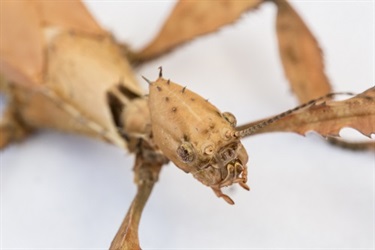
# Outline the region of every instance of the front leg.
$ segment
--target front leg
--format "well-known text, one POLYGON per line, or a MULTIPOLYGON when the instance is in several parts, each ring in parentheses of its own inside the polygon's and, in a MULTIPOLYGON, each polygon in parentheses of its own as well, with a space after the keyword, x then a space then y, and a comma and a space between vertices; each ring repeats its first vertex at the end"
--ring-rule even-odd
POLYGON ((154 185, 158 180, 158 178, 161 168, 167 161, 165 157, 149 149, 145 142, 141 140, 139 150, 136 154, 136 158, 134 168, 135 178, 135 182, 137 185, 137 192, 125 217, 116 235, 111 244, 110 249, 113 250, 132 250, 141 249, 139 244, 138 229, 141 216, 146 203, 152 191, 154 185))
POLYGON ((7 101, 5 109, 1 117, 0 122, 0 149, 3 149, 11 143, 20 141, 24 139, 28 135, 32 132, 32 129, 23 123, 20 114, 18 113, 18 109, 17 102, 15 98, 15 88, 4 78, 0 75, 0 93, 6 96, 7 101))

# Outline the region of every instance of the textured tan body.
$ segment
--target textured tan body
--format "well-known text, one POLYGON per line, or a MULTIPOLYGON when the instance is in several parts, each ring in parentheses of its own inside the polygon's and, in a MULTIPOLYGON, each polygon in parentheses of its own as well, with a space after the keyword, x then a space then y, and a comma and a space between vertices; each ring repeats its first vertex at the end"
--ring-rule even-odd
MULTIPOLYGON (((149 97, 149 103, 150 107, 157 107, 159 108, 151 113, 151 121, 153 129, 153 138, 160 148, 166 149, 165 154, 171 157, 172 162, 180 162, 177 158, 176 151, 179 145, 184 141, 189 141, 198 148, 202 149, 203 154, 204 148, 211 145, 213 150, 220 148, 226 143, 225 136, 221 137, 224 128, 228 127, 228 123, 223 120, 220 111, 214 106, 200 96, 172 82, 167 83, 165 79, 160 78, 150 86, 149 97), (216 145, 212 144, 216 141, 216 145)), ((188 173, 192 170, 182 166, 178 166, 188 173)))
POLYGON ((81 133, 102 138, 124 148, 124 141, 119 135, 108 104, 107 93, 116 86, 120 84, 130 92, 140 96, 142 92, 136 83, 129 64, 121 54, 117 44, 108 36, 97 36, 68 33, 63 33, 53 37, 46 48, 47 55, 46 76, 40 87, 32 87, 20 85, 14 88, 17 102, 19 106, 20 117, 25 124, 34 128, 51 128, 76 133, 81 133))
POLYGON ((248 188, 246 184, 247 176, 246 164, 248 160, 247 154, 239 139, 233 136, 235 132, 235 117, 227 113, 222 113, 214 106, 195 93, 188 90, 184 87, 159 77, 155 82, 150 83, 149 98, 153 140, 158 147, 164 154, 169 159, 176 165, 187 173, 192 173, 194 177, 206 185, 211 187, 219 197, 223 197, 229 204, 234 204, 230 198, 221 192, 220 188, 234 183, 238 183, 247 190, 248 188))
MULTIPOLYGON (((2 85, 9 92, 12 105, 12 115, 25 126, 31 128, 50 128, 72 133, 80 133, 101 138, 121 147, 125 147, 125 143, 118 131, 108 103, 108 92, 121 85, 132 97, 136 96, 141 97, 143 92, 137 84, 130 65, 123 53, 121 48, 114 40, 110 34, 102 29, 90 15, 82 4, 78 1, 51 3, 43 1, 8 1, 1 3, 2 12, 1 19, 1 47, 0 69, 7 79, 2 85), (16 20, 20 15, 24 17, 23 21, 16 20)), ((122 101, 127 102, 130 96, 122 95, 122 101)))
MULTIPOLYGON (((9 90, 11 102, 0 122, 0 131, 4 132, 0 138, 0 147, 24 136, 28 132, 27 128, 49 128, 72 133, 77 133, 99 138, 123 148, 127 144, 129 150, 137 155, 134 167, 138 192, 121 227, 112 244, 110 249, 139 249, 138 226, 142 211, 162 166, 170 159, 179 167, 213 189, 217 196, 224 198, 229 203, 234 203, 230 198, 221 192, 221 188, 237 183, 246 189, 247 173, 246 169, 247 155, 240 141, 240 137, 266 131, 292 131, 304 134, 309 130, 317 131, 326 137, 338 134, 341 128, 349 124, 367 135, 374 134, 374 88, 347 102, 329 102, 317 105, 315 101, 268 119, 236 129, 231 115, 223 113, 197 95, 172 82, 165 88, 166 81, 161 78, 151 84, 150 103, 142 95, 142 91, 135 82, 132 71, 122 48, 94 20, 79 1, 48 1, 36 0, 31 1, 1 1, 0 71, 7 78, 3 86, 9 90), (6 134, 15 137, 2 141, 6 134), (16 130, 22 135, 14 136, 16 130)), ((278 13, 277 28, 280 52, 285 71, 293 89, 301 102, 323 95, 330 90, 328 81, 324 74, 321 54, 318 44, 302 21, 284 0, 277 0, 278 13)), ((200 35, 218 30, 223 24, 235 22, 244 11, 258 6, 262 1, 234 1, 226 0, 209 3, 202 1, 182 1, 178 4, 159 35, 147 48, 140 52, 129 51, 131 62, 141 62, 158 56, 200 35)))

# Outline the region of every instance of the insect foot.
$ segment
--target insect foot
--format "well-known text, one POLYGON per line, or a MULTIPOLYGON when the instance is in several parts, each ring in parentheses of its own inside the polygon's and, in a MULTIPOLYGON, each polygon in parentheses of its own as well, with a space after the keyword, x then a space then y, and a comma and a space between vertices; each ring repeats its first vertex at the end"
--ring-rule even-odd
POLYGON ((247 168, 246 166, 248 159, 247 153, 240 141, 239 137, 235 137, 235 131, 236 118, 229 112, 222 113, 214 106, 197 94, 177 84, 162 78, 161 73, 155 82, 149 81, 149 97, 148 102, 151 118, 153 143, 157 146, 160 151, 178 167, 187 173, 190 173, 203 184, 212 188, 217 196, 222 198, 230 204, 234 204, 233 200, 228 196, 222 193, 221 188, 237 183, 246 190, 250 188, 246 185, 247 179, 247 168))

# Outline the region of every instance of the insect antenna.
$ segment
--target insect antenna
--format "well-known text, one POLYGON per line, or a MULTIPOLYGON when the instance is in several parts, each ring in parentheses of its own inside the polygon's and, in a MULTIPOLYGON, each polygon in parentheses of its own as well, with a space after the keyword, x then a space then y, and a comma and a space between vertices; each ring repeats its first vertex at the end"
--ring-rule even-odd
POLYGON ((318 102, 332 98, 333 96, 342 95, 349 95, 353 96, 355 94, 348 92, 339 92, 335 93, 330 93, 324 96, 312 100, 287 111, 279 114, 275 116, 263 121, 251 126, 235 132, 233 135, 235 137, 242 138, 248 136, 249 136, 255 133, 259 130, 289 115, 307 107, 315 105, 318 102))

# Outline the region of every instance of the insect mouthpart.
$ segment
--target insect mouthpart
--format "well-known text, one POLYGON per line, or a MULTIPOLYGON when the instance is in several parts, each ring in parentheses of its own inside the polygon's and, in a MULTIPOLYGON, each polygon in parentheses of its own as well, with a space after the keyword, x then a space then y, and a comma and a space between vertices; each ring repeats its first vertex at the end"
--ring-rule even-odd
POLYGON ((222 171, 222 180, 220 183, 220 187, 230 186, 235 183, 239 183, 244 189, 249 189, 245 183, 247 182, 247 167, 243 164, 241 160, 248 159, 243 157, 241 153, 241 148, 238 147, 239 144, 235 142, 223 148, 219 153, 217 157, 217 161, 222 171))
POLYGON ((232 160, 225 165, 220 166, 216 163, 208 164, 203 167, 199 170, 192 173, 194 177, 204 184, 212 188, 212 189, 219 198, 223 198, 226 202, 230 204, 234 204, 233 200, 228 196, 221 191, 221 188, 229 186, 237 183, 243 188, 247 190, 251 190, 246 183, 247 181, 247 167, 242 164, 240 160, 236 158, 237 159, 232 160))
POLYGON ((246 184, 247 180, 247 167, 242 165, 241 161, 237 159, 233 161, 232 161, 227 164, 225 168, 222 168, 222 176, 222 180, 219 185, 220 187, 224 187, 229 186, 235 183, 239 183, 241 187, 242 187, 247 190, 249 190, 249 188, 246 184))

